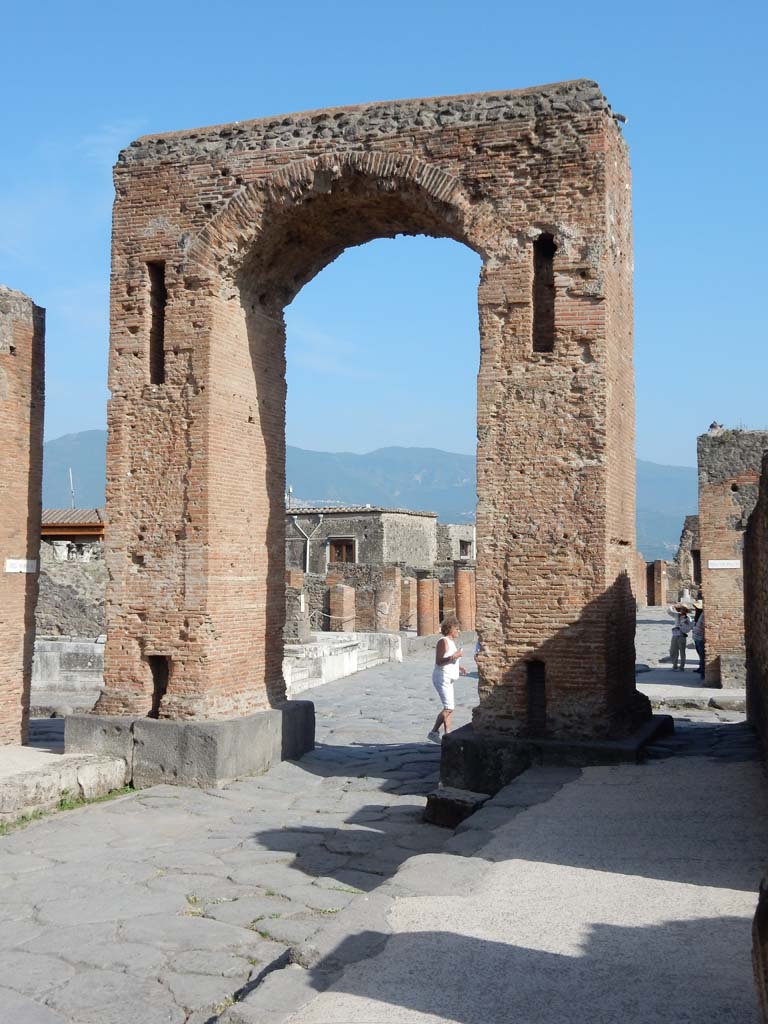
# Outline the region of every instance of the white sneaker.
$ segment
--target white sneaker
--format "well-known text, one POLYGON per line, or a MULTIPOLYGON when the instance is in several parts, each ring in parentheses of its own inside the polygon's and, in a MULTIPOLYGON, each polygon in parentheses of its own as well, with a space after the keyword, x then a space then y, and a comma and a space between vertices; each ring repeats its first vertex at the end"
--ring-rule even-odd
POLYGON ((439 732, 435 731, 430 731, 427 735, 427 739, 433 743, 440 745, 441 743, 441 738, 439 732))

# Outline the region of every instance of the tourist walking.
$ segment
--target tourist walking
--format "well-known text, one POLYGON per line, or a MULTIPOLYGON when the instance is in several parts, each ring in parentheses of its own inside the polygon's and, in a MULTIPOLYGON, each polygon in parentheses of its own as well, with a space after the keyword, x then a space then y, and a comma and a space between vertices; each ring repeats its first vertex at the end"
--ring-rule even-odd
POLYGON ((441 624, 441 637, 436 645, 435 662, 432 675, 432 681, 442 704, 442 709, 438 715, 434 725, 427 738, 434 743, 441 743, 440 729, 442 725, 445 735, 450 734, 452 713, 455 707, 454 682, 461 676, 466 675, 466 670, 459 664, 464 651, 457 647, 456 641, 460 631, 460 623, 456 617, 447 617, 441 624))
POLYGON ((698 673, 703 680, 705 673, 705 622, 704 617, 703 604, 700 599, 694 602, 694 621, 691 633, 699 659, 698 673))
POLYGON ((678 661, 680 672, 685 670, 687 638, 693 627, 689 614, 690 609, 683 602, 667 608, 667 613, 675 619, 670 646, 670 656, 673 671, 678 669, 678 661))

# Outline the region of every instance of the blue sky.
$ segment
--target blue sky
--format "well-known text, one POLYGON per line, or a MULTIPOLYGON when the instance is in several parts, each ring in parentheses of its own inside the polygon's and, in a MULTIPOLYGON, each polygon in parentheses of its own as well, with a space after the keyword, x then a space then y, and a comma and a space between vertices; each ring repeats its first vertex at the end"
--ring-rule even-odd
MULTIPOLYGON (((695 437, 715 418, 730 426, 768 428, 764 397, 767 360, 761 299, 766 277, 765 4, 741 3, 550 4, 422 2, 291 4, 134 1, 130 6, 75 1, 9 5, 3 16, 2 141, 0 148, 0 282, 27 292, 48 310, 47 437, 105 425, 111 168, 119 148, 140 134, 380 99, 507 89, 580 77, 596 78, 615 109, 627 115, 634 176, 638 456, 662 463, 695 464, 695 437)), ((321 449, 362 451, 388 444, 415 444, 470 452, 474 444, 474 375, 477 362, 476 255, 449 241, 417 238, 379 241, 346 253, 308 285, 289 308, 289 443, 321 449), (338 415, 329 415, 329 395, 337 396, 338 415)))

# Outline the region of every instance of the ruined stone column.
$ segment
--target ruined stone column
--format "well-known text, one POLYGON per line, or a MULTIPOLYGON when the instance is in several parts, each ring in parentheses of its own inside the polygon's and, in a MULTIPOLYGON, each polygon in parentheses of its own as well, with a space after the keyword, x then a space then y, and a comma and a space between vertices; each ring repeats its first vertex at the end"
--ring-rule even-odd
POLYGON ((403 577, 401 585, 401 619, 400 628, 405 631, 417 630, 417 582, 415 578, 409 577, 403 577))
POLYGON ((653 563, 653 604, 656 606, 662 606, 666 603, 667 589, 667 568, 665 560, 655 560, 653 563))
POLYGON ((637 552, 636 557, 636 563, 633 584, 636 603, 638 608, 643 608, 647 607, 647 569, 646 562, 642 553, 637 552))
POLYGON ((375 632, 399 633, 401 614, 401 569, 397 566, 385 566, 383 570, 383 577, 375 595, 375 632))
POLYGON ((0 286, 0 434, 2 438, 2 466, 0 470, 0 659, 0 744, 26 743, 38 580, 41 508, 44 383, 44 311, 22 293, 0 286))
POLYGON ((436 578, 427 576, 417 578, 417 635, 421 636, 434 635, 439 632, 439 582, 436 578))
POLYGON ((303 586, 304 580, 303 572, 289 569, 286 573, 285 599, 286 605, 285 624, 283 630, 283 638, 288 643, 308 643, 311 638, 311 630, 303 586))
POLYGON ((331 586, 329 590, 329 597, 330 631, 339 632, 354 632, 356 624, 356 588, 338 583, 331 586))
POLYGON ((475 627, 475 570, 464 563, 456 561, 454 565, 454 579, 456 616, 460 621, 462 631, 474 631, 475 627))
POLYGON ((443 617, 444 619, 450 616, 456 616, 455 583, 443 584, 442 588, 443 600, 443 617))

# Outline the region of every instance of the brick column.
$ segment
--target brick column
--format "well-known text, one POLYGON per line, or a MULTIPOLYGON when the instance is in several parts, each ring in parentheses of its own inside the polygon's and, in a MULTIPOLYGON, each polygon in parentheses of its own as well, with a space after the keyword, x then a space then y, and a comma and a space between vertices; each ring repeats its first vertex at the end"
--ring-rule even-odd
POLYGON ((643 608, 647 607, 647 571, 646 562, 642 553, 637 552, 634 579, 635 600, 638 608, 643 608))
POLYGON ((355 588, 342 584, 334 584, 329 589, 329 608, 330 620, 329 627, 330 631, 355 632, 355 588))
POLYGON ((34 614, 37 597, 41 499, 44 380, 44 311, 23 294, 0 286, 0 431, 3 441, 0 472, 0 662, 0 744, 19 744, 26 741, 34 634, 34 614))
POLYGON ((417 579, 417 632, 418 636, 433 635, 439 632, 439 582, 435 577, 425 577, 417 579))
POLYGON ((456 615, 460 622, 463 631, 473 631, 475 627, 475 574, 474 569, 467 567, 465 563, 455 562, 454 567, 455 601, 456 615))
POLYGON ((663 606, 665 603, 667 584, 667 571, 666 562, 662 560, 655 560, 653 564, 653 606, 663 606))
POLYGON ((385 566, 383 570, 383 578, 375 596, 375 632, 398 632, 400 627, 401 609, 401 569, 396 566, 385 566))
POLYGON ((415 578, 408 577, 401 580, 401 616, 400 629, 408 631, 417 630, 417 582, 415 578))

